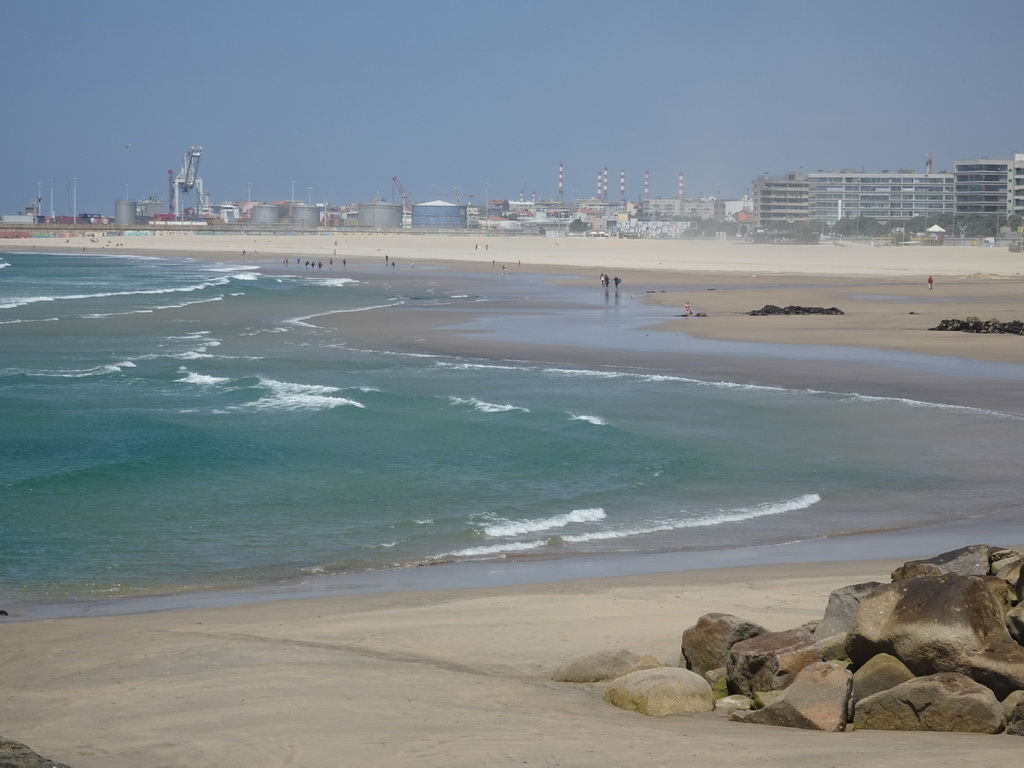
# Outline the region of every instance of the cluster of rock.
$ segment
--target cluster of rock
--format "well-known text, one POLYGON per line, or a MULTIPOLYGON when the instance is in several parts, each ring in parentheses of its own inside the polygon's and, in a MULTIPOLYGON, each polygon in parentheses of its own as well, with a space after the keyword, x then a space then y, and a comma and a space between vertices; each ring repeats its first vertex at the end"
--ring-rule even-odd
POLYGON ((844 315, 844 312, 835 307, 817 307, 799 306, 793 305, 785 307, 781 307, 769 304, 758 310, 752 310, 746 314, 753 316, 792 315, 844 315))
POLYGON ((776 632, 729 614, 708 613, 683 632, 679 666, 663 665, 658 659, 622 650, 605 652, 578 659, 558 670, 552 679, 567 682, 606 682, 604 701, 651 716, 724 710, 731 720, 830 731, 858 729, 974 732, 1024 734, 1024 588, 1022 552, 985 545, 974 545, 925 560, 908 562, 892 573, 890 583, 871 582, 843 587, 831 593, 822 621, 776 632))
POLYGON ((68 766, 50 760, 39 755, 22 743, 2 737, 0 737, 0 767, 5 768, 68 768, 68 766))
POLYGON ((970 333, 1024 335, 1024 322, 1018 321, 1001 322, 995 318, 984 321, 975 316, 970 316, 965 319, 948 319, 941 321, 936 327, 928 329, 935 331, 956 331, 970 333))

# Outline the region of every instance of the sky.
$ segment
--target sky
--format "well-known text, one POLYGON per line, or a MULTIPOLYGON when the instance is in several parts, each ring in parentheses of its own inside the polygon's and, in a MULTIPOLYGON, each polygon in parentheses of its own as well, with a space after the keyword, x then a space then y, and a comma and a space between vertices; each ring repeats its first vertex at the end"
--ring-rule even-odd
POLYGON ((168 170, 179 171, 189 146, 203 147, 200 174, 213 202, 294 199, 335 204, 398 199, 391 178, 398 176, 413 202, 527 198, 555 198, 562 163, 565 199, 594 195, 597 173, 609 168, 609 198, 619 199, 619 172, 625 170, 627 199, 638 200, 648 170, 651 196, 675 196, 679 171, 685 172, 687 196, 737 197, 749 193, 753 177, 799 170, 924 170, 926 154, 934 156, 934 170, 951 170, 955 159, 1024 153, 1024 73, 1019 64, 1021 0, 731 0, 514 0, 409 0, 203 1, 51 0, 46 3, 5 2, 0 66, 5 105, 0 121, 5 156, 0 179, 0 213, 20 213, 41 190, 44 211, 113 214, 115 199, 168 198, 168 170))

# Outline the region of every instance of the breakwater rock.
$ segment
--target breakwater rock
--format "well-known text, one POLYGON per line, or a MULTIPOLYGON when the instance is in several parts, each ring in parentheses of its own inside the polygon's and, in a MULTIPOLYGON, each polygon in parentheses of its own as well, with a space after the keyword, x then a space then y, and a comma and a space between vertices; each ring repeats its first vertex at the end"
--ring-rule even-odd
MULTIPOLYGON (((889 583, 871 582, 843 587, 831 593, 822 620, 775 632, 730 614, 708 613, 682 632, 680 667, 690 675, 671 674, 669 666, 636 672, 634 663, 612 666, 615 679, 605 678, 604 700, 626 709, 659 716, 706 711, 709 690, 717 709, 733 721, 832 731, 853 729, 947 731, 1024 734, 1024 552, 988 545, 974 545, 924 560, 910 561, 891 573, 889 583), (615 694, 621 688, 634 692, 627 695, 615 694)), ((570 680, 574 677, 556 674, 555 679, 570 680)))
POLYGON ((844 315, 844 312, 835 307, 817 307, 799 306, 793 305, 785 307, 781 307, 769 304, 758 310, 753 310, 745 314, 752 316, 795 315, 844 315))
POLYGON ((997 318, 983 321, 976 317, 972 316, 964 319, 947 319, 940 322, 938 326, 928 329, 935 331, 956 331, 970 333, 1024 335, 1024 322, 1018 321, 1000 322, 997 318))

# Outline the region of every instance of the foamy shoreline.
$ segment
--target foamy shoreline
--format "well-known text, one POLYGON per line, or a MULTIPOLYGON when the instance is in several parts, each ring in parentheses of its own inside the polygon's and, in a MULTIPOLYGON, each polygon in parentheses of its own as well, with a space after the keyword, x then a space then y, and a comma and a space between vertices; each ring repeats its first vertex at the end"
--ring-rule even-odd
MULTIPOLYGON (((987 521, 965 521, 924 530, 890 531, 747 551, 588 558, 408 569, 389 576, 366 574, 365 587, 330 596, 309 592, 224 595, 205 606, 153 602, 136 614, 6 623, 1 651, 9 694, 0 708, 6 734, 70 766, 199 765, 495 765, 509 762, 570 766, 659 764, 712 754, 717 764, 933 766, 1015 757, 1020 745, 1011 737, 871 732, 824 734, 729 723, 719 716, 649 719, 607 706, 594 687, 557 685, 548 680, 554 669, 572 656, 617 647, 653 652, 669 664, 678 659, 679 634, 705 612, 723 610, 780 630, 820 617, 831 589, 858 581, 883 580, 901 560, 979 542, 1012 545, 1024 540, 1020 516, 1010 512, 987 521)), ((959 313, 1021 318, 1019 256, 992 249, 753 246, 645 241, 506 239, 461 237, 337 235, 262 239, 190 235, 123 240, 124 246, 87 246, 89 251, 185 256, 232 262, 279 270, 283 258, 345 259, 357 269, 383 269, 383 256, 399 261, 395 279, 414 280, 412 264, 456 264, 459 272, 494 282, 502 264, 534 272, 576 274, 585 283, 604 271, 623 275, 625 289, 671 310, 687 299, 713 316, 694 329, 693 318, 669 320, 658 331, 714 339, 887 350, 1020 366, 1022 340, 923 332, 934 317, 959 313), (842 304, 846 315, 838 319, 750 318, 740 313, 766 303, 842 304), (692 286, 713 278, 719 290, 694 294, 692 286), (923 280, 930 273, 938 281, 930 294, 923 280)), ((723 380, 776 381, 790 385, 851 386, 893 396, 933 393, 935 402, 956 401, 969 380, 973 404, 1011 410, 1020 385, 1011 379, 919 373, 892 366, 691 355, 684 364, 723 380)), ((459 329, 450 314, 384 310, 347 316, 347 328, 373 346, 480 356, 522 354, 522 358, 652 370, 681 365, 675 354, 492 343, 459 329)), ((33 241, 0 242, 0 250, 58 250, 33 241)))

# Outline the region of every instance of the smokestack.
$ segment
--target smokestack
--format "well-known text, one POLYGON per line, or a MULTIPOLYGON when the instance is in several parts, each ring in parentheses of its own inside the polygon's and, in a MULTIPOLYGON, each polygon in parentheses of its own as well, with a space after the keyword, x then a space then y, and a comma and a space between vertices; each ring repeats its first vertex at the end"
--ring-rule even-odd
POLYGON ((649 199, 649 170, 644 170, 643 197, 644 200, 649 199))
POLYGON ((602 175, 600 171, 597 174, 597 180, 596 199, 599 200, 601 199, 602 191, 602 175))
POLYGON ((620 173, 620 202, 626 202, 625 181, 625 170, 621 168, 620 173))
POLYGON ((558 180, 557 199, 559 203, 563 202, 564 185, 563 183, 564 179, 563 174, 563 164, 560 163, 559 166, 558 176, 558 180))
POLYGON ((684 199, 685 195, 684 194, 685 189, 684 178, 684 172, 680 170, 678 177, 678 190, 677 195, 679 199, 684 199))
POLYGON ((605 167, 603 173, 603 194, 602 199, 607 202, 608 198, 608 169, 609 168, 605 167))

